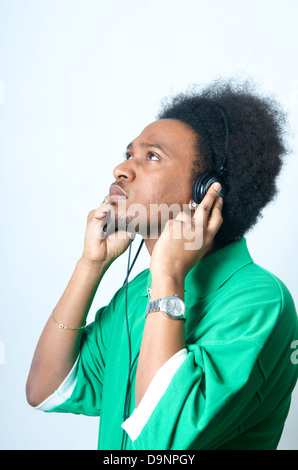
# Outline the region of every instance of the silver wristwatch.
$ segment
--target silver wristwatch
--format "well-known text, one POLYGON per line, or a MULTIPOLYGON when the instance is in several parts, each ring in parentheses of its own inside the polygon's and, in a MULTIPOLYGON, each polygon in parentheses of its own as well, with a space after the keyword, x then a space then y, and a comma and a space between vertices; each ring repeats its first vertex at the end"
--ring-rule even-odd
POLYGON ((182 299, 181 299, 176 295, 158 299, 153 301, 148 304, 146 309, 145 318, 150 313, 156 311, 162 311, 171 318, 176 319, 182 319, 186 320, 185 312, 186 308, 185 304, 182 299))

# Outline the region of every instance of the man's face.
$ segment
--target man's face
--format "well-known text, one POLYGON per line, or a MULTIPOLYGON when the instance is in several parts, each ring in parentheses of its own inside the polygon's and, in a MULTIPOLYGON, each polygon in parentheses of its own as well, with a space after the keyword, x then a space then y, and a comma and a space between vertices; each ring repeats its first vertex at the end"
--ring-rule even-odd
MULTIPOLYGON (((162 212, 166 213, 166 207, 178 207, 181 211, 184 205, 188 205, 191 195, 192 185, 194 181, 192 170, 195 157, 195 147, 197 139, 197 134, 183 122, 175 119, 161 119, 150 124, 128 145, 124 162, 115 167, 114 172, 115 181, 110 189, 109 204, 113 207, 118 227, 130 231, 136 231, 144 237, 148 237, 160 232, 165 222, 162 212), (116 189, 114 185, 118 186, 125 193, 126 198, 114 194, 116 189), (138 223, 136 230, 133 221, 138 223), (159 219, 156 225, 156 215, 159 219)), ((175 212, 171 217, 175 217, 175 212)))

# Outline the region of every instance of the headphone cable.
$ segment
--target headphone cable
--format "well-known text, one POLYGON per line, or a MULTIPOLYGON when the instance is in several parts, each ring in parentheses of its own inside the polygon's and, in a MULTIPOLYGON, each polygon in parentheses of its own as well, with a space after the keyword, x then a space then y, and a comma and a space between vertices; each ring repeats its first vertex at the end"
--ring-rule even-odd
MULTIPOLYGON (((130 240, 128 259, 127 268, 127 274, 123 285, 126 284, 125 293, 125 307, 126 325, 128 341, 129 355, 129 363, 128 378, 126 388, 125 403, 124 408, 123 421, 125 421, 127 417, 126 413, 127 409, 129 393, 130 383, 130 377, 131 371, 139 354, 139 351, 131 365, 131 344, 129 331, 128 316, 127 302, 128 280, 129 275, 131 271, 143 245, 144 239, 142 239, 134 259, 131 266, 130 265, 131 250, 133 239, 130 240)), ((123 429, 122 441, 121 446, 121 450, 123 450, 124 438, 125 434, 125 430, 123 429)))

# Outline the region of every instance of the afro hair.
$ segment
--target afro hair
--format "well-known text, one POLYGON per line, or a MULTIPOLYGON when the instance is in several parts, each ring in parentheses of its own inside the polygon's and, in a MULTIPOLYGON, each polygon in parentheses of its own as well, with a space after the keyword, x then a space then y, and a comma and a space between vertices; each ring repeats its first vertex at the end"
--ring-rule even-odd
POLYGON ((193 174, 194 180, 199 175, 206 171, 218 174, 225 160, 225 169, 222 178, 228 191, 224 199, 223 210, 223 223, 215 238, 216 247, 221 247, 244 236, 256 223, 261 216, 262 209, 276 197, 277 191, 276 181, 281 169, 284 157, 288 152, 285 140, 285 133, 287 122, 286 115, 274 98, 260 96, 255 90, 255 85, 250 81, 238 82, 234 79, 226 80, 219 79, 199 90, 196 86, 185 92, 163 100, 157 119, 169 118, 181 120, 197 132, 198 136, 195 152, 196 157, 194 161, 193 174), (225 121, 228 127, 228 140, 225 125, 225 121), (222 110, 226 119, 223 119, 222 110))

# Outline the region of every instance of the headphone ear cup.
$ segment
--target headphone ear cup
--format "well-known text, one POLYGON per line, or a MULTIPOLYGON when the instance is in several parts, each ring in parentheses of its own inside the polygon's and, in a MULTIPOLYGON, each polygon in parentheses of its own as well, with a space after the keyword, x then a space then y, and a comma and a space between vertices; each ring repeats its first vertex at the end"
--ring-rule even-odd
POLYGON ((192 188, 192 198, 196 204, 199 204, 202 200, 204 196, 203 194, 205 193, 205 187, 203 183, 204 178, 206 174, 205 173, 200 175, 199 175, 195 181, 192 188))
POLYGON ((213 173, 208 172, 202 174, 198 176, 193 185, 192 192, 192 198, 196 204, 200 204, 204 198, 208 190, 213 183, 218 182, 221 184, 222 188, 218 195, 224 198, 226 194, 226 190, 222 178, 213 173))

